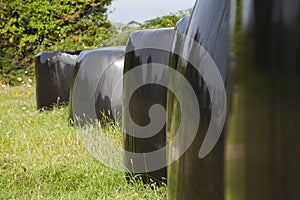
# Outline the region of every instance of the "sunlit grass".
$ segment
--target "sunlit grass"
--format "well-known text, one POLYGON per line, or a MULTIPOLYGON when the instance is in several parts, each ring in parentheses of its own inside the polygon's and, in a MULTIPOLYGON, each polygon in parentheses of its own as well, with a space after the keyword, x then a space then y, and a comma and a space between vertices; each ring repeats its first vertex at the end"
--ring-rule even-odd
MULTIPOLYGON (((36 111, 35 94, 35 89, 22 86, 18 87, 1 87, 0 92, 0 199, 131 199, 166 199, 166 188, 151 189, 151 186, 146 186, 139 182, 128 184, 126 180, 123 172, 116 171, 105 166, 89 154, 85 148, 75 128, 69 125, 68 120, 68 108, 66 107, 40 112, 36 111)), ((121 144, 121 137, 115 137, 115 144, 121 144)), ((114 127, 107 127, 105 131, 115 131, 114 127)))

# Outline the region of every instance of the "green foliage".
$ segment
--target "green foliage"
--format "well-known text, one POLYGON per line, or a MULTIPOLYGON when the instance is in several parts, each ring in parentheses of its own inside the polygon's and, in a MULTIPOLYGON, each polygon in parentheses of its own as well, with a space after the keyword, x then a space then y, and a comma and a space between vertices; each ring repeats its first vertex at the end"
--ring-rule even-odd
POLYGON ((118 30, 112 27, 106 16, 107 9, 106 8, 113 0, 14 0, 0 0, 0 81, 4 83, 15 85, 27 80, 33 79, 34 73, 34 65, 33 60, 36 54, 42 51, 87 49, 105 46, 113 46, 126 45, 127 40, 131 32, 136 30, 158 28, 173 27, 179 19, 186 15, 190 14, 191 9, 186 10, 149 20, 142 24, 138 22, 133 21, 122 27, 118 30))
POLYGON ((188 10, 184 10, 174 13, 169 14, 171 15, 167 15, 165 16, 159 17, 145 21, 144 24, 141 25, 141 28, 145 29, 156 28, 160 28, 173 27, 176 25, 177 21, 185 16, 190 14, 192 10, 193 9, 186 9, 188 10))
POLYGON ((16 83, 13 78, 18 76, 23 77, 27 70, 30 77, 33 73, 33 61, 34 55, 41 51, 58 50, 66 50, 94 48, 101 44, 104 40, 110 36, 109 30, 111 25, 106 16, 106 6, 110 4, 112 0, 20 0, 0 0, 0 79, 5 82, 12 84, 16 83))
POLYGON ((168 15, 148 20, 143 23, 141 23, 134 21, 129 22, 127 25, 122 25, 118 23, 114 25, 116 30, 113 32, 118 32, 118 34, 115 34, 104 42, 102 46, 122 46, 126 45, 129 36, 131 32, 138 30, 145 29, 166 28, 170 27, 174 27, 178 21, 179 20, 185 16, 190 14, 192 10, 193 9, 189 9, 185 10, 179 11, 175 13, 171 13, 168 15))
POLYGON ((111 37, 105 41, 104 40, 103 46, 107 46, 105 47, 112 46, 126 46, 127 41, 131 32, 132 31, 128 31, 123 33, 117 34, 116 34, 111 37))

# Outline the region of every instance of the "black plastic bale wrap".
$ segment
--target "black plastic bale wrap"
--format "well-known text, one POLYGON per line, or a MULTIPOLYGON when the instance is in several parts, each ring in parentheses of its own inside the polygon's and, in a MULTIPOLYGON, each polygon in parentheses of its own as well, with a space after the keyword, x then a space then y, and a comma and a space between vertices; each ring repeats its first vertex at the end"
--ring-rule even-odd
POLYGON ((36 82, 36 94, 37 108, 40 109, 47 108, 51 108, 57 104, 68 103, 69 99, 70 91, 70 87, 72 80, 72 72, 75 66, 76 60, 81 51, 51 51, 49 52, 42 52, 36 55, 35 60, 36 82))
MULTIPOLYGON (((176 41, 177 42, 172 42, 170 53, 169 64, 170 67, 175 69, 178 64, 179 59, 179 55, 175 53, 175 49, 180 49, 181 46, 184 38, 183 36, 185 32, 188 22, 190 16, 185 16, 177 22, 173 32, 172 39, 172 41, 176 41)), ((172 94, 170 90, 169 92, 168 90, 167 101, 169 105, 173 105, 175 99, 176 99, 175 95, 172 94)), ((170 124, 172 120, 172 114, 173 110, 172 107, 169 106, 167 110, 167 124, 170 124)), ((169 83, 167 84, 171 84, 172 79, 167 82, 169 83)), ((167 130, 167 135, 170 131, 171 130, 167 130)), ((169 127, 166 128, 170 128, 170 125, 169 127)), ((169 142, 168 139, 167 142, 169 142)))
MULTIPOLYGON (((150 108, 155 104, 158 104, 166 108, 166 102, 167 88, 155 83, 165 80, 167 80, 167 70, 162 70, 157 73, 157 65, 155 63, 168 66, 169 60, 169 53, 173 29, 157 29, 155 30, 145 30, 133 32, 130 36, 127 45, 126 53, 125 57, 124 74, 134 71, 132 70, 141 66, 145 66, 140 73, 130 79, 125 77, 123 80, 124 84, 123 95, 123 118, 124 146, 126 151, 124 161, 127 168, 133 175, 138 174, 142 177, 144 183, 150 183, 150 179, 159 183, 166 181, 166 168, 164 167, 160 169, 148 171, 151 165, 155 165, 158 162, 166 162, 166 152, 162 151, 157 160, 148 161, 146 157, 142 159, 135 157, 135 153, 149 153, 163 148, 166 144, 165 124, 159 126, 159 130, 154 136, 143 138, 137 136, 145 134, 144 133, 130 126, 133 123, 143 127, 147 127, 154 123, 148 113, 150 108), (134 87, 137 82, 142 82, 142 86, 136 89, 132 96, 127 93, 134 87), (129 109, 129 115, 131 116, 124 117, 124 109, 129 109), (153 48, 156 46, 162 46, 164 50, 157 48, 153 48), (130 102, 125 106, 124 102, 130 102), (151 82, 151 84, 146 84, 146 82, 151 82)), ((166 118, 167 115, 163 114, 156 119, 156 122, 159 117, 163 122, 166 118)))
MULTIPOLYGON (((205 139, 209 135, 207 133, 212 115, 212 102, 211 95, 216 99, 223 96, 226 100, 225 90, 222 91, 217 89, 211 93, 208 89, 210 86, 199 72, 208 70, 211 65, 207 65, 208 55, 212 58, 222 77, 219 80, 223 86, 227 77, 228 69, 227 65, 229 56, 230 28, 230 0, 213 0, 209 1, 203 0, 198 0, 191 15, 188 20, 187 27, 183 26, 177 26, 178 33, 174 35, 172 47, 172 54, 170 57, 170 66, 183 75, 187 80, 195 93, 197 103, 199 107, 200 115, 196 114, 196 109, 191 108, 186 117, 182 117, 184 113, 181 113, 181 105, 190 103, 191 99, 187 96, 180 102, 174 100, 174 94, 168 93, 167 113, 168 117, 167 126, 168 138, 179 137, 180 144, 176 144, 170 145, 169 152, 169 162, 176 161, 170 164, 168 168, 168 199, 187 199, 218 200, 224 199, 224 160, 223 156, 224 152, 224 129, 221 136, 216 142, 213 149, 205 157, 200 157, 200 150, 205 141, 213 142, 205 139), (185 150, 185 142, 195 134, 195 137, 185 150), (180 126, 183 134, 179 136, 176 136, 180 126), (204 53, 198 45, 199 43, 208 54, 204 53), (177 160, 179 154, 182 153, 181 157, 177 160), (185 37, 180 36, 183 32, 185 37)), ((189 91, 182 88, 177 95, 185 96, 189 91)), ((176 84, 177 80, 171 80, 176 84)), ((188 112, 183 110, 182 112, 188 112)))
POLYGON ((226 195, 232 200, 298 200, 300 184, 300 101, 300 1, 294 0, 265 0, 259 1, 249 0, 244 8, 242 1, 237 1, 238 15, 245 17, 236 19, 236 35, 234 42, 233 54, 236 59, 235 86, 234 86, 232 114, 227 119, 229 123, 227 128, 226 153, 226 195))
MULTIPOLYGON (((171 48, 171 52, 174 52, 175 50, 180 48, 184 40, 184 36, 183 36, 187 27, 188 21, 190 16, 185 16, 177 22, 175 27, 174 30, 172 40, 177 42, 173 42, 171 48)), ((171 53, 169 63, 172 68, 176 68, 174 67, 177 66, 179 59, 179 55, 174 53, 171 53)))
POLYGON ((75 124, 81 126, 92 123, 98 120, 102 121, 102 122, 110 119, 114 120, 117 124, 121 125, 122 113, 122 94, 123 84, 122 79, 124 64, 124 59, 125 47, 121 46, 116 47, 108 47, 84 51, 79 55, 74 72, 73 77, 72 90, 70 96, 70 116, 71 120, 75 120, 75 124))

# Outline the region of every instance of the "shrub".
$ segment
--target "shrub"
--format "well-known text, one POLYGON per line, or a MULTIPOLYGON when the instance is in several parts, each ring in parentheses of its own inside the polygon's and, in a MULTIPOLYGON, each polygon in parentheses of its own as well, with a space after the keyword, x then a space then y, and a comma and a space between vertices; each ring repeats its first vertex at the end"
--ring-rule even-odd
POLYGON ((33 61, 34 55, 41 51, 79 49, 84 49, 97 47, 107 38, 111 35, 110 31, 111 25, 107 18, 106 13, 107 9, 106 6, 110 4, 112 0, 21 0, 2 0, 0 3, 0 81, 15 85, 18 77, 24 78, 25 75, 32 76, 34 72, 33 67, 33 61))

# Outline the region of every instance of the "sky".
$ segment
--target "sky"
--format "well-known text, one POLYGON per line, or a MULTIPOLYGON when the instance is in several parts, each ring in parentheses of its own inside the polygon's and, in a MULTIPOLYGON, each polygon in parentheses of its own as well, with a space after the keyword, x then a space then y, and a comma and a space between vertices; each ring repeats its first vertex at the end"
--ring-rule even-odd
POLYGON ((126 24, 133 20, 140 22, 144 22, 145 20, 152 19, 156 17, 170 14, 171 12, 175 12, 180 10, 184 10, 193 7, 196 0, 114 0, 112 4, 109 9, 112 13, 108 15, 108 19, 113 22, 120 22, 126 24))

